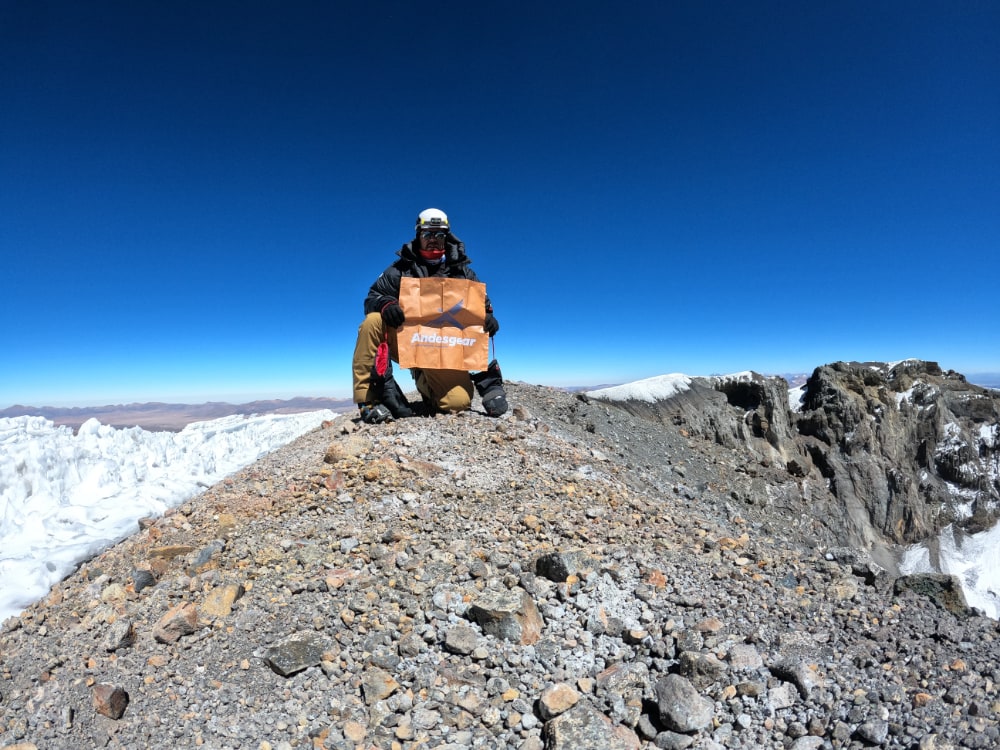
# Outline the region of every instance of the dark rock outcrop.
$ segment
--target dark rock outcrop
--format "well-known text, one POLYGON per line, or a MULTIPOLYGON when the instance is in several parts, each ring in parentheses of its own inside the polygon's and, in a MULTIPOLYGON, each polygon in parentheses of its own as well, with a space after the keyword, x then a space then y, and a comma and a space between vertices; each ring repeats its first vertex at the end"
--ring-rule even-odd
POLYGON ((895 543, 911 543, 928 538, 949 523, 991 525, 1000 506, 1000 487, 997 470, 1000 454, 997 425, 1000 420, 1000 401, 994 392, 967 383, 964 377, 952 371, 943 372, 936 363, 909 360, 895 365, 839 363, 818 368, 807 383, 802 413, 795 420, 800 442, 830 481, 831 491, 849 508, 863 508, 872 531, 895 543))
POLYGON ((879 563, 891 566, 890 546, 925 541, 952 522, 972 532, 992 526, 1000 512, 1000 394, 968 383, 961 374, 942 370, 937 363, 909 360, 894 364, 839 362, 816 368, 793 407, 790 403, 788 385, 783 379, 751 373, 722 377, 694 378, 673 397, 651 402, 632 399, 611 402, 632 414, 678 428, 691 437, 711 440, 745 459, 733 475, 719 477, 732 499, 759 504, 764 501, 771 516, 782 516, 823 542, 871 550, 879 563))

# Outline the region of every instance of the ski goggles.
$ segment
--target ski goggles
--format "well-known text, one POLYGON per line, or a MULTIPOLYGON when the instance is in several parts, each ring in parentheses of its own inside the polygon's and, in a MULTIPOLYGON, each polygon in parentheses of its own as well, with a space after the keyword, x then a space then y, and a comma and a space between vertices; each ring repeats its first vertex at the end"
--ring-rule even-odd
POLYGON ((425 239, 436 238, 444 238, 448 236, 448 231, 436 230, 420 230, 420 237, 425 239))

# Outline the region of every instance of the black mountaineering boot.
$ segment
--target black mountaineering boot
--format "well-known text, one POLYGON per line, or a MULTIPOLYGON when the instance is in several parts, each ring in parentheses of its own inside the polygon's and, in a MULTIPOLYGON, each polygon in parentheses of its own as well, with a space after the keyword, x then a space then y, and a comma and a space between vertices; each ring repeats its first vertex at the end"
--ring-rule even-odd
POLYGON ((388 408, 394 419, 413 417, 413 412, 405 396, 393 377, 391 362, 388 362, 384 373, 378 374, 376 366, 372 368, 370 391, 370 397, 380 404, 388 408))
POLYGON ((393 421, 393 416, 387 407, 381 404, 366 404, 359 404, 360 417, 362 421, 368 424, 379 424, 393 421))
POLYGON ((412 417, 414 413, 406 397, 398 384, 391 375, 391 373, 387 373, 388 377, 383 386, 380 400, 382 404, 388 407, 393 416, 398 419, 412 417))
POLYGON ((495 359, 489 363, 487 370, 472 375, 472 379, 481 398, 484 410, 490 417, 498 417, 504 414, 508 409, 499 362, 495 359))

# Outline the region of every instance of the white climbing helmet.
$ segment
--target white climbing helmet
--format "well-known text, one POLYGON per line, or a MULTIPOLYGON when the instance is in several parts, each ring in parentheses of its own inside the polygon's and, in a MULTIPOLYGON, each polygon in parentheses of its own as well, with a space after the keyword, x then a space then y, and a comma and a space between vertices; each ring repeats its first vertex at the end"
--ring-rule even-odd
POLYGON ((441 210, 434 208, 427 208, 418 215, 416 223, 416 229, 418 232, 425 229, 440 229, 449 230, 450 227, 447 215, 441 210))

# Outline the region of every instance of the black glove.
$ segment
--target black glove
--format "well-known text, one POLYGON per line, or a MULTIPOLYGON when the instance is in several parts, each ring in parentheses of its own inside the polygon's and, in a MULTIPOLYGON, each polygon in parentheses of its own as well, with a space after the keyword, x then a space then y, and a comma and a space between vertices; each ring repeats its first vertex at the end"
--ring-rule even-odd
POLYGON ((384 323, 390 327, 397 328, 405 322, 405 315, 397 300, 392 300, 381 309, 381 313, 384 323))
POLYGON ((493 315, 492 313, 487 313, 485 319, 483 326, 484 331, 492 338, 499 330, 499 323, 493 315))

